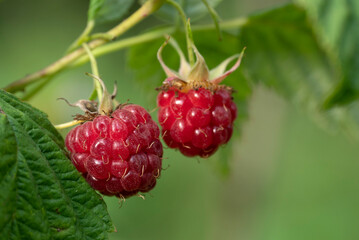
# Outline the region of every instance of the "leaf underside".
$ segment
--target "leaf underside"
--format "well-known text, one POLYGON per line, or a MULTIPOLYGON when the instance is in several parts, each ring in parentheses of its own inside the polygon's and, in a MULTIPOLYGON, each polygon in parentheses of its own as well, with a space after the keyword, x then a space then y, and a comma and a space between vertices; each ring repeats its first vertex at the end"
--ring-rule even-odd
POLYGON ((329 108, 338 105, 345 105, 359 98, 359 27, 359 1, 355 0, 344 0, 340 1, 336 0, 297 0, 298 3, 304 7, 307 11, 313 24, 318 31, 318 36, 327 48, 328 52, 336 59, 337 66, 340 70, 340 76, 341 80, 326 101, 324 107, 329 108))
POLYGON ((107 232, 112 231, 113 227, 103 201, 89 186, 67 158, 62 138, 43 113, 0 89, 0 190, 2 194, 0 194, 0 239, 107 239, 107 232))
POLYGON ((325 46, 318 38, 314 30, 306 10, 296 5, 291 4, 286 6, 252 17, 245 26, 241 28, 239 39, 242 44, 247 46, 247 51, 242 65, 244 73, 248 80, 258 83, 263 83, 276 91, 296 105, 308 112, 310 117, 316 121, 318 125, 332 132, 344 132, 351 137, 359 139, 358 115, 359 111, 358 104, 354 104, 349 108, 339 107, 335 107, 328 110, 323 110, 323 103, 335 85, 339 83, 340 71, 325 46))

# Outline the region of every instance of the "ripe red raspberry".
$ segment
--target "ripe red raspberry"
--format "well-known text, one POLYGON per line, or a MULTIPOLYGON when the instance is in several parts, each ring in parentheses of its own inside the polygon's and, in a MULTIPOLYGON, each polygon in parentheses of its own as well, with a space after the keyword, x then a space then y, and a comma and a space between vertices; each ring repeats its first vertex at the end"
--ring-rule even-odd
POLYGON ((125 197, 136 194, 138 191, 147 192, 155 186, 156 180, 160 175, 161 169, 163 151, 161 142, 159 140, 159 128, 145 109, 140 106, 130 104, 116 110, 110 116, 102 115, 96 116, 92 121, 88 121, 76 127, 70 131, 66 137, 66 147, 70 152, 71 160, 79 172, 83 173, 90 185, 95 189, 106 195, 115 195, 121 197, 125 197))
POLYGON ((181 66, 177 73, 166 66, 162 59, 161 54, 163 48, 167 43, 161 46, 158 52, 158 58, 167 76, 167 78, 160 89, 157 99, 157 104, 159 108, 158 115, 159 122, 162 127, 162 136, 165 143, 171 148, 179 149, 182 154, 191 157, 195 156, 208 157, 215 153, 219 146, 228 142, 232 136, 233 128, 233 123, 237 116, 237 108, 231 97, 232 92, 231 88, 223 85, 219 85, 224 79, 238 67, 243 56, 243 52, 228 59, 223 62, 215 69, 209 71, 204 59, 192 43, 192 46, 197 58, 196 62, 193 67, 184 59, 184 55, 176 44, 173 40, 170 42, 179 53, 181 66), (229 70, 225 71, 228 64, 235 59, 237 60, 233 67, 229 70))
POLYGON ((197 90, 191 90, 187 93, 183 93, 176 89, 172 90, 162 91, 158 94, 157 101, 159 108, 158 116, 159 122, 162 127, 163 138, 167 145, 172 148, 177 148, 186 156, 194 156, 198 155, 202 157, 207 157, 211 155, 217 150, 218 146, 227 143, 231 137, 233 127, 233 123, 237 115, 237 109, 235 103, 232 101, 229 90, 222 89, 212 92, 204 88, 200 88, 197 90))
POLYGON ((79 106, 85 113, 85 115, 77 115, 74 119, 86 122, 71 130, 66 137, 65 142, 66 146, 70 153, 71 160, 77 169, 86 179, 89 184, 96 190, 106 195, 115 195, 121 198, 126 198, 135 195, 140 191, 147 192, 154 188, 156 184, 156 180, 160 175, 161 171, 163 150, 162 145, 159 139, 160 131, 157 125, 152 119, 148 112, 142 107, 134 104, 127 104, 119 105, 117 109, 113 112, 112 101, 116 94, 116 87, 112 96, 108 93, 102 80, 96 76, 90 75, 96 80, 100 82, 103 90, 103 96, 98 107, 96 102, 88 100, 80 100, 74 104, 67 103, 72 106, 79 106))

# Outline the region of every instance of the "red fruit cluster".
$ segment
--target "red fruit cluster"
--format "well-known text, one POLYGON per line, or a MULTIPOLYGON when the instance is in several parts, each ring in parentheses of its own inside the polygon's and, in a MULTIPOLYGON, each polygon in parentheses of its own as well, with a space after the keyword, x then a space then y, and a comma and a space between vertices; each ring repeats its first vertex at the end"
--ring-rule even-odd
POLYGON ((158 117, 160 125, 162 126, 162 133, 163 139, 170 148, 177 148, 186 156, 193 156, 208 157, 216 152, 218 146, 228 142, 231 137, 233 130, 233 122, 237 116, 237 108, 231 97, 231 92, 225 89, 219 89, 213 93, 205 88, 200 88, 196 90, 192 89, 185 93, 181 92, 177 90, 161 91, 157 98, 157 103, 159 107, 158 117))
POLYGON ((131 104, 118 109, 113 112, 111 116, 99 115, 92 120, 78 126, 70 131, 66 137, 66 147, 70 151, 71 160, 79 172, 81 172, 91 186, 103 194, 108 195, 115 195, 119 197, 128 197, 133 195, 140 191, 146 192, 152 189, 156 183, 156 178, 160 176, 161 169, 163 150, 159 137, 160 132, 158 127, 146 110, 140 106, 131 104))

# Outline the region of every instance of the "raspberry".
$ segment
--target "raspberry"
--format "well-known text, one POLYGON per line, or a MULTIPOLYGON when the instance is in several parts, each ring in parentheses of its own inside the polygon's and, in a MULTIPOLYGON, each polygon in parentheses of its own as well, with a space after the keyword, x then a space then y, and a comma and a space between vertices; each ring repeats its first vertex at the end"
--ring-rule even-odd
POLYGON ((159 139, 160 132, 158 127, 146 110, 138 105, 131 104, 120 107, 109 115, 98 115, 71 130, 66 137, 66 146, 70 153, 71 160, 79 172, 81 172, 91 186, 100 192, 105 195, 115 195, 122 198, 132 196, 140 192, 148 192, 154 187, 161 172, 161 168, 163 151, 162 145, 159 139))
POLYGON ((162 129, 162 137, 164 141, 170 148, 179 149, 182 154, 189 157, 198 156, 206 158, 215 153, 219 146, 227 143, 230 139, 232 135, 234 121, 237 117, 237 108, 231 95, 233 91, 230 87, 223 85, 219 85, 227 76, 239 67, 244 51, 223 61, 220 65, 213 70, 209 71, 204 59, 198 51, 194 44, 190 43, 193 50, 196 56, 196 62, 191 66, 186 60, 177 43, 171 39, 164 43, 158 51, 157 56, 160 63, 167 76, 167 78, 159 89, 160 91, 157 97, 157 104, 159 108, 158 115, 158 119, 162 129), (169 41, 180 56, 180 67, 178 73, 166 66, 160 53, 169 41), (237 59, 231 69, 226 71, 227 66, 233 59, 237 59))
POLYGON ((187 93, 183 93, 176 89, 174 90, 162 91, 158 94, 157 101, 159 108, 158 116, 159 122, 162 128, 163 138, 167 145, 172 148, 177 148, 186 156, 196 156, 207 157, 213 154, 217 150, 220 145, 227 143, 230 139, 234 120, 236 119, 237 113, 237 109, 235 104, 231 99, 229 90, 222 89, 212 92, 204 88, 200 88, 197 90, 191 90, 187 93), (183 104, 179 107, 173 104, 180 99, 186 99, 183 104))

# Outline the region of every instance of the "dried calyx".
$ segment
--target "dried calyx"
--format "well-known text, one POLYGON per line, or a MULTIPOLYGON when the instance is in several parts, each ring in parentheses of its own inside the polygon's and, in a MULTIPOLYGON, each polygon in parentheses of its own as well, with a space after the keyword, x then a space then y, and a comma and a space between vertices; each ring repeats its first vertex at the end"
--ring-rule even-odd
POLYGON ((195 45, 191 42, 191 46, 196 56, 196 61, 193 67, 187 61, 183 53, 175 40, 169 37, 159 49, 157 53, 157 57, 163 69, 167 76, 160 90, 168 90, 174 88, 182 92, 187 92, 192 89, 204 88, 213 92, 223 88, 229 91, 233 91, 229 86, 219 85, 225 78, 239 67, 242 58, 244 54, 245 47, 240 54, 236 54, 228 58, 216 67, 211 70, 210 71, 203 57, 199 52, 195 45), (180 67, 178 71, 175 71, 169 68, 164 62, 162 58, 162 50, 169 42, 180 56, 180 67), (226 71, 228 64, 236 59, 235 64, 230 69, 226 71))
POLYGON ((101 115, 111 116, 111 114, 113 111, 113 105, 112 103, 117 93, 117 88, 116 84, 115 84, 113 93, 111 94, 108 92, 106 87, 102 79, 99 78, 99 77, 89 73, 85 73, 89 76, 90 76, 94 79, 99 82, 102 88, 102 100, 101 98, 99 105, 97 101, 82 99, 72 104, 66 99, 64 98, 57 98, 63 100, 70 106, 77 107, 81 109, 84 113, 84 115, 77 114, 73 120, 88 121, 93 120, 96 116, 101 115))

